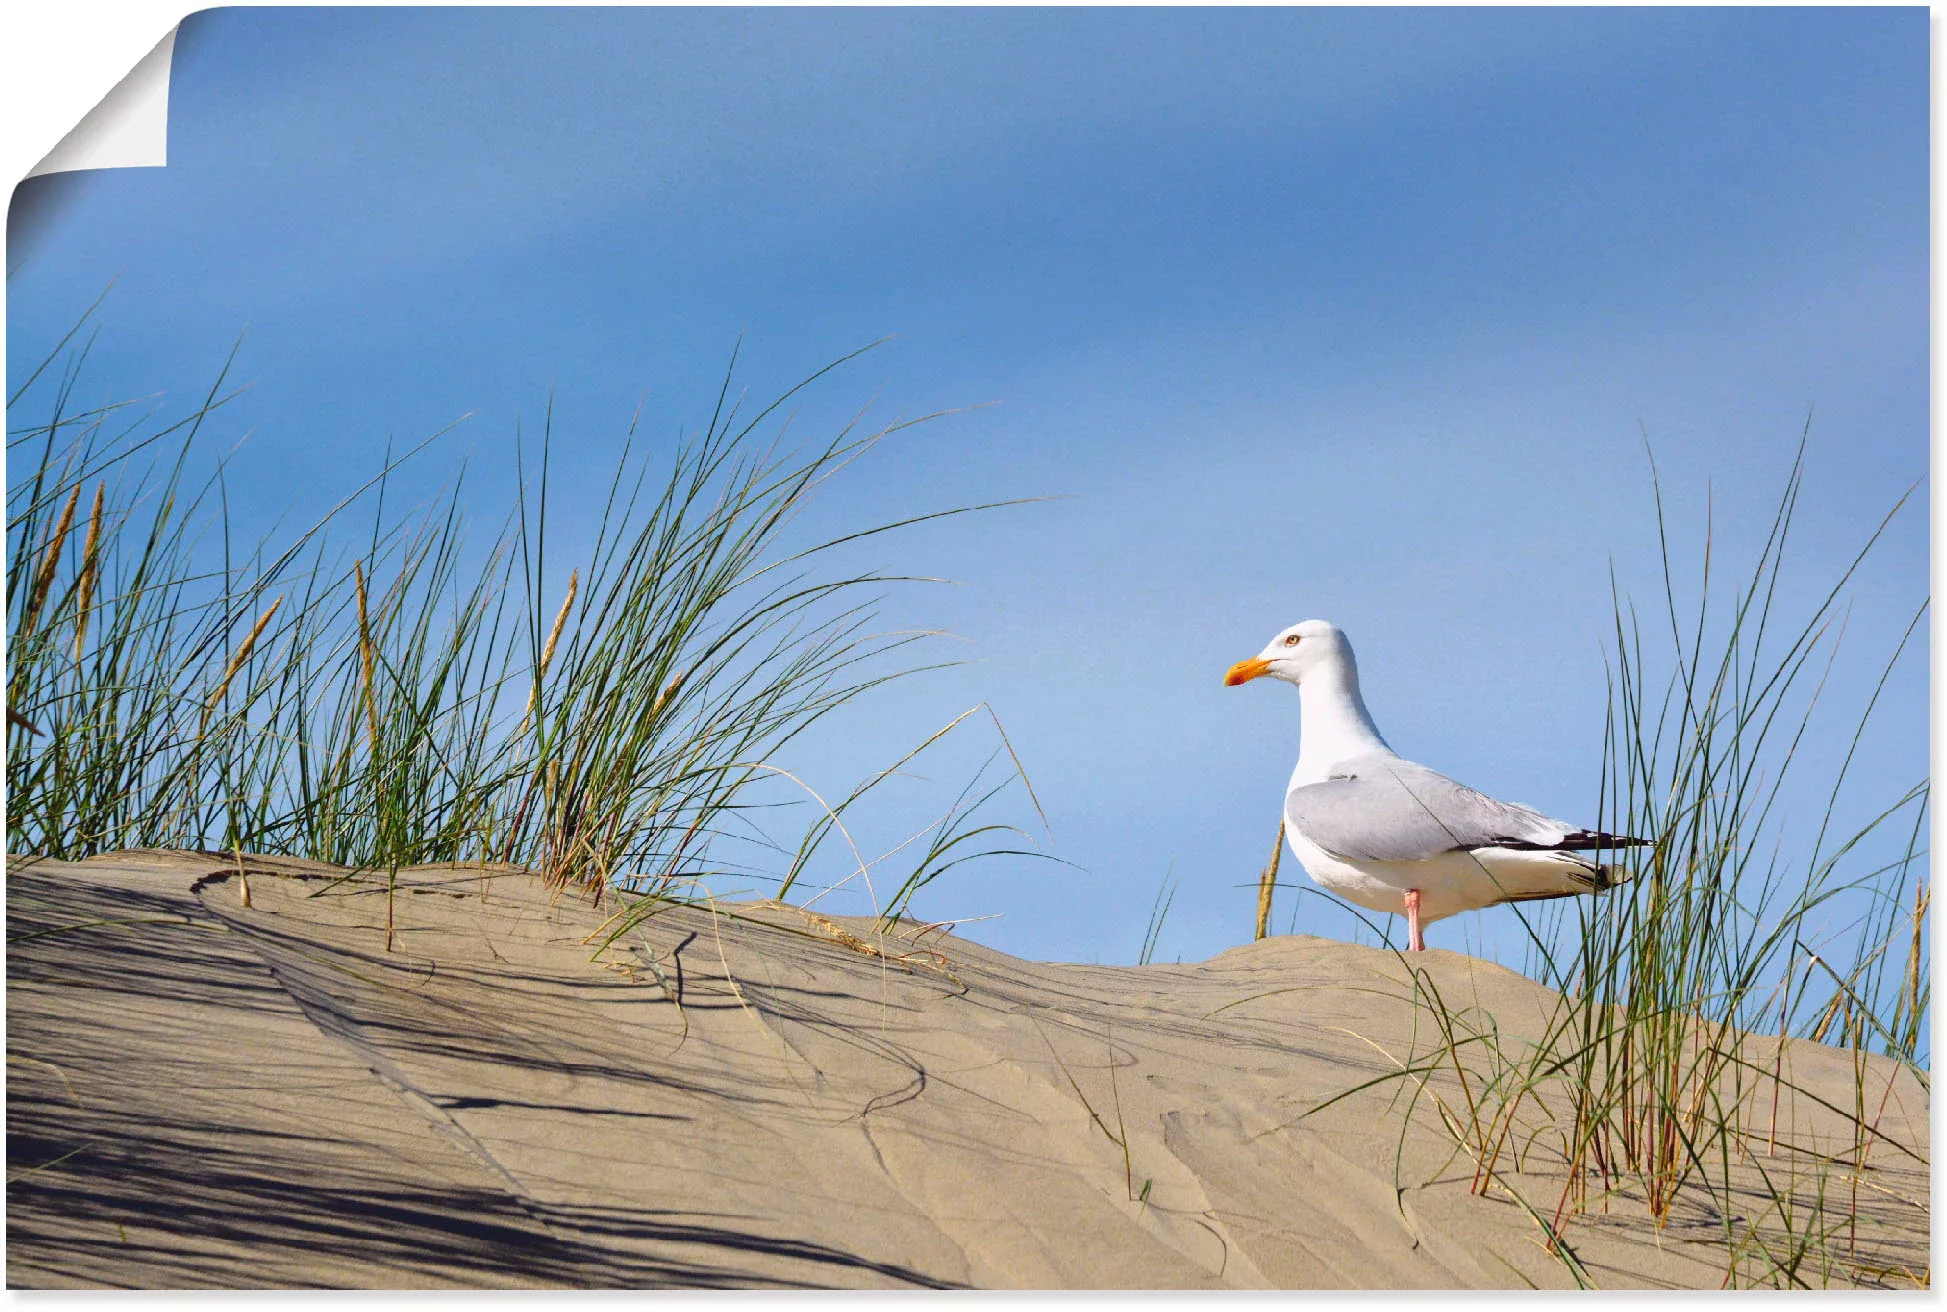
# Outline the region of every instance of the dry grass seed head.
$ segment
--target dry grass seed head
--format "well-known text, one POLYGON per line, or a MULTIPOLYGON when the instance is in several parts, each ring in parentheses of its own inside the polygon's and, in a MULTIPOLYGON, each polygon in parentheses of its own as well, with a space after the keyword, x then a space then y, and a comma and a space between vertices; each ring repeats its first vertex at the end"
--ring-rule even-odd
POLYGON ((25 637, 32 634, 51 587, 66 537, 71 529, 81 487, 77 484, 70 493, 37 573, 19 636, 25 637))
POLYGON ((99 572, 99 552, 104 509, 105 483, 98 482, 83 550, 83 560, 77 590, 74 649, 74 658, 78 662, 82 659, 92 603, 99 572))
POLYGON ((281 605, 283 598, 281 594, 258 620, 230 660, 219 683, 206 704, 203 715, 204 726, 222 699, 234 677, 249 657, 256 642, 281 605))

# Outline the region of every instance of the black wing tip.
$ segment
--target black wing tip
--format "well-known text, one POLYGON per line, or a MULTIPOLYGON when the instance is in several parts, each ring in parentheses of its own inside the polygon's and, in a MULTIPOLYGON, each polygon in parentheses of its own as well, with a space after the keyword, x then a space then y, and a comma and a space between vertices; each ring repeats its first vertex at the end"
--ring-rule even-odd
POLYGON ((1558 846, 1565 850, 1574 850, 1595 848, 1612 849, 1654 846, 1654 840, 1631 836, 1619 835, 1598 831, 1579 830, 1566 836, 1558 846))
POLYGON ((1474 845, 1470 850, 1486 847, 1493 847, 1521 851, 1560 851, 1565 852, 1619 850, 1627 848, 1654 846, 1654 840, 1595 831, 1577 830, 1555 843, 1542 843, 1510 838, 1497 838, 1488 842, 1474 845))

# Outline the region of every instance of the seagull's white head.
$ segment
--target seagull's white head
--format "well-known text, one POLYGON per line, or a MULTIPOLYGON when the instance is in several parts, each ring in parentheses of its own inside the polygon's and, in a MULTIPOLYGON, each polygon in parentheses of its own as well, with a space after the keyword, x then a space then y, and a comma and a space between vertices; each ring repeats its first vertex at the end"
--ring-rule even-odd
POLYGON ((1327 670, 1342 675, 1354 668, 1350 644, 1336 625, 1324 620, 1307 620, 1285 629, 1276 635, 1258 656, 1239 662, 1231 667, 1225 677, 1225 684, 1233 687, 1265 675, 1300 686, 1308 675, 1327 670))

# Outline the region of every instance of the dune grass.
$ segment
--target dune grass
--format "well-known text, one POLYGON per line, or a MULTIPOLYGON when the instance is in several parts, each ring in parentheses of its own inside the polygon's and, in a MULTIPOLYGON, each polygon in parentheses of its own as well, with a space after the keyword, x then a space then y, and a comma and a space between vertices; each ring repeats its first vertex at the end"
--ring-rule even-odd
MULTIPOLYGON (((610 473, 592 547, 563 573, 550 523, 554 425, 545 421, 500 524, 475 542, 464 466, 430 501, 400 509, 401 467, 427 444, 391 458, 314 523, 240 547, 233 539, 226 457, 208 459, 204 433, 234 398, 227 369, 188 417, 172 422, 137 404, 77 409, 72 402, 91 341, 71 336, 9 400, 9 415, 38 387, 46 408, 7 438, 17 474, 8 492, 8 850, 71 859, 134 846, 291 854, 373 872, 443 861, 515 863, 594 897, 671 895, 722 874, 792 884, 837 818, 810 790, 792 806, 779 754, 810 727, 888 682, 919 671, 922 634, 881 630, 878 607, 897 577, 838 565, 847 544, 981 506, 954 508, 793 545, 792 528, 822 486, 887 438, 936 415, 867 429, 859 418, 828 439, 786 444, 787 407, 851 356, 748 413, 726 377, 704 425, 672 444, 629 439, 610 473), (771 832, 779 822, 805 830, 804 840, 771 832)), ((1026 776, 1015 770, 960 798, 933 830, 934 843, 880 909, 893 916, 946 867, 991 853, 1010 826, 967 819, 1026 776)))
POLYGON ((1654 846, 1622 853, 1634 879, 1600 898, 1575 898, 1522 921, 1530 934, 1528 973, 1559 991, 1539 1034, 1513 1035, 1464 999, 1449 998, 1404 954, 1429 1037, 1376 1084, 1399 1083, 1411 1116, 1429 1108, 1451 1134, 1477 1193, 1501 1192, 1525 1207, 1578 1283, 1594 1283, 1573 1254, 1576 1218, 1636 1213, 1661 1230, 1718 1246, 1727 1285, 1927 1284, 1931 1274, 1879 1262, 1876 1239, 1927 1232, 1926 1200, 1875 1183, 1887 1161, 1924 1172, 1926 1149, 1889 1128, 1900 1097, 1930 1090, 1923 1039, 1930 1002, 1924 821, 1929 798, 1926 780, 1868 810, 1865 823, 1840 833, 1843 788, 1883 687, 1923 620, 1924 603, 1890 649, 1842 752, 1802 755, 1842 632, 1845 591, 1905 500, 1874 530, 1841 576, 1811 596, 1783 581, 1785 551, 1806 474, 1802 443, 1755 564, 1728 586, 1716 579, 1707 532, 1691 609, 1682 603, 1659 484, 1655 488, 1665 596, 1646 616, 1617 591, 1601 828, 1654 838, 1654 846), (1835 1045, 1850 1055, 1850 1089, 1842 1100, 1796 1076, 1806 1041, 1835 1045), (1822 815, 1785 814, 1803 796, 1825 797, 1822 815))
POLYGON ((1159 886, 1146 927, 1143 941, 1138 957, 1138 965, 1150 965, 1154 960, 1162 932, 1177 889, 1172 867, 1165 875, 1159 886))

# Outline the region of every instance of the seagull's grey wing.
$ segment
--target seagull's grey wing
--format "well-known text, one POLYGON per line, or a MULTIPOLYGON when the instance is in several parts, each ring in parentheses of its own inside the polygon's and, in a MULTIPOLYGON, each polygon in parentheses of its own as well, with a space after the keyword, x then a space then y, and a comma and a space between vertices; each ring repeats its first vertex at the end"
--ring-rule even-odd
POLYGON ((1327 853, 1349 860, 1394 861, 1425 860, 1446 851, 1496 846, 1557 849, 1576 837, 1568 827, 1524 806, 1500 802, 1422 766, 1393 757, 1374 756, 1348 762, 1328 780, 1290 790, 1286 799, 1286 820, 1293 830, 1327 853))

